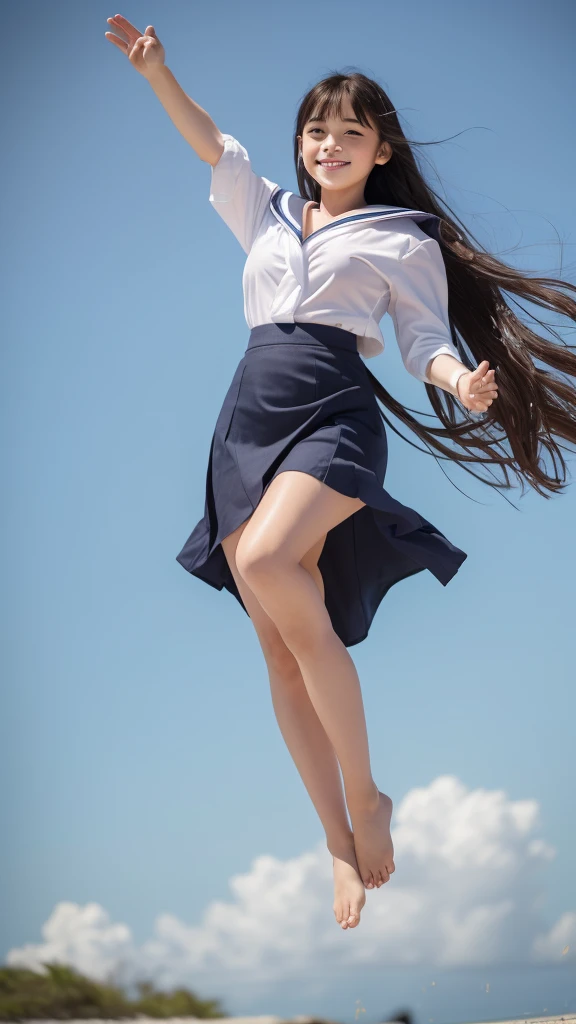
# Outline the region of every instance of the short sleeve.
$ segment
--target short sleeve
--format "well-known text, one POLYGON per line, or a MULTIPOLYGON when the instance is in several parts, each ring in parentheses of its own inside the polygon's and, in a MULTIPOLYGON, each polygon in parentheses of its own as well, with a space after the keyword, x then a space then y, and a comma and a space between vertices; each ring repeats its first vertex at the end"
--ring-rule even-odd
POLYGON ((278 186, 264 177, 257 176, 252 168, 247 151, 232 135, 222 133, 224 144, 224 150, 217 164, 212 166, 211 183, 209 201, 236 237, 245 251, 249 252, 268 207, 271 195, 278 186))
POLYGON ((461 362, 460 354, 452 342, 448 312, 448 287, 445 266, 440 246, 436 240, 430 238, 421 242, 395 263, 387 274, 391 290, 388 312, 393 320, 397 341, 406 369, 419 380, 430 383, 425 373, 428 362, 435 356, 441 354, 452 355, 461 362))

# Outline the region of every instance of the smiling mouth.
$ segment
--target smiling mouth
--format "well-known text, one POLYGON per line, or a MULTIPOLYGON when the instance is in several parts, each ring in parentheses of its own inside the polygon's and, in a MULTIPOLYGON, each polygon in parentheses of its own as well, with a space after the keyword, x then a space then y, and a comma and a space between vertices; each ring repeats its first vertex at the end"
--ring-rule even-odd
POLYGON ((336 167, 340 167, 348 165, 351 162, 347 161, 317 161, 322 167, 331 168, 336 167))

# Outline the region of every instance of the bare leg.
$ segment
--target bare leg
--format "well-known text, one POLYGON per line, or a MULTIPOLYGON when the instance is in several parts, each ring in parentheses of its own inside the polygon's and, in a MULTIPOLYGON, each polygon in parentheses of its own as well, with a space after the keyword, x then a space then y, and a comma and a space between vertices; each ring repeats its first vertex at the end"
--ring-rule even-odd
POLYGON ((379 886, 388 880, 394 868, 390 821, 393 803, 388 796, 379 792, 371 773, 366 725, 360 685, 355 666, 346 648, 334 631, 322 597, 314 580, 301 563, 302 558, 333 527, 363 506, 362 500, 344 496, 309 474, 296 471, 284 471, 273 480, 245 527, 236 550, 237 569, 277 629, 298 663, 309 697, 333 747, 342 770, 347 804, 351 820, 360 875, 367 887, 379 886))
MULTIPOLYGON (((281 733, 323 825, 328 848, 333 857, 334 879, 334 915, 343 929, 357 926, 366 897, 363 883, 358 872, 353 836, 347 814, 339 765, 333 748, 309 698, 297 661, 286 646, 278 631, 238 571, 235 560, 237 544, 245 527, 245 523, 221 542, 226 557, 244 603, 257 632, 268 668, 273 706, 281 733)), ((302 559, 302 564, 310 573, 323 597, 323 583, 317 564, 323 540, 302 559)))

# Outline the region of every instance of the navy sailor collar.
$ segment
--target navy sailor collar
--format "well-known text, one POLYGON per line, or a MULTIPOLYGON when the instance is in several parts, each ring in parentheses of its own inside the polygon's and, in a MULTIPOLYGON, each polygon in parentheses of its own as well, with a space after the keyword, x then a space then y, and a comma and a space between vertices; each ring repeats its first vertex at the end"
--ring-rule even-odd
POLYGON ((314 231, 303 240, 300 220, 296 214, 301 214, 306 200, 289 191, 278 186, 270 196, 270 208, 275 216, 297 239, 301 245, 338 225, 345 224, 357 224, 375 221, 408 217, 419 222, 423 231, 439 242, 439 216, 425 211, 387 205, 371 205, 366 207, 365 211, 353 213, 349 216, 336 218, 328 224, 314 231))

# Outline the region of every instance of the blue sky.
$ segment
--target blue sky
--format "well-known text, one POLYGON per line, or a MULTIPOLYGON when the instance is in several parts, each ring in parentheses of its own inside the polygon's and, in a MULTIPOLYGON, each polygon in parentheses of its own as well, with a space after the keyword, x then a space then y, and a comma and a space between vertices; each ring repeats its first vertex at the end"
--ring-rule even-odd
MULTIPOLYGON (((148 84, 104 37, 111 6, 58 1, 49 7, 27 1, 4 11, 4 32, 13 42, 4 59, 3 437, 3 693, 4 842, 0 856, 5 911, 0 926, 2 955, 47 941, 87 969, 113 965, 119 948, 136 962, 152 963, 207 995, 221 995, 231 1013, 320 1013, 351 1022, 361 1007, 366 1024, 407 1004, 422 1024, 574 1011, 574 796, 573 728, 574 486, 553 500, 514 491, 505 499, 452 466, 444 467, 460 493, 435 463, 389 431, 388 491, 438 525, 470 557, 446 589, 427 572, 400 583, 384 598, 368 638, 352 652, 362 681, 375 779, 403 810, 396 875, 368 904, 356 936, 337 933, 321 849, 322 831, 275 723, 262 654, 250 622, 232 596, 192 579, 174 559, 203 510, 206 461, 215 418, 248 336, 241 306, 242 249, 208 204, 210 172, 176 131, 148 84), (276 950, 287 921, 249 916, 292 871, 305 934, 292 940, 307 956, 266 969, 261 948, 250 950, 240 985, 214 917, 239 918, 242 893, 229 880, 244 877, 246 923, 276 950), (487 908, 482 941, 454 937, 438 960, 436 927, 444 905, 455 922, 468 906, 487 908), (223 941, 215 980, 201 968, 195 942, 223 941), (458 867, 451 862, 468 810, 473 807, 473 849, 458 867), (439 816, 427 863, 418 860, 424 846, 419 807, 439 816), (421 882, 418 937, 407 927, 407 885, 421 882), (436 873, 431 868, 445 830, 453 843, 436 873), (316 892, 328 914, 304 928, 316 892), (145 953, 160 917, 164 922, 164 947, 145 953), (388 914, 400 929, 390 945, 388 914)), ((419 150, 431 162, 430 180, 482 242, 517 266, 575 282, 573 7, 564 3, 324 3, 194 5, 168 0, 162 4, 126 3, 119 11, 143 29, 152 22, 166 49, 166 62, 185 90, 248 149, 256 172, 295 190, 291 134, 299 99, 324 74, 351 66, 378 79, 400 110, 406 132, 421 141, 451 140, 419 150)), ((389 317, 383 319, 387 350, 369 367, 404 404, 427 411, 424 388, 404 370, 389 317)))

